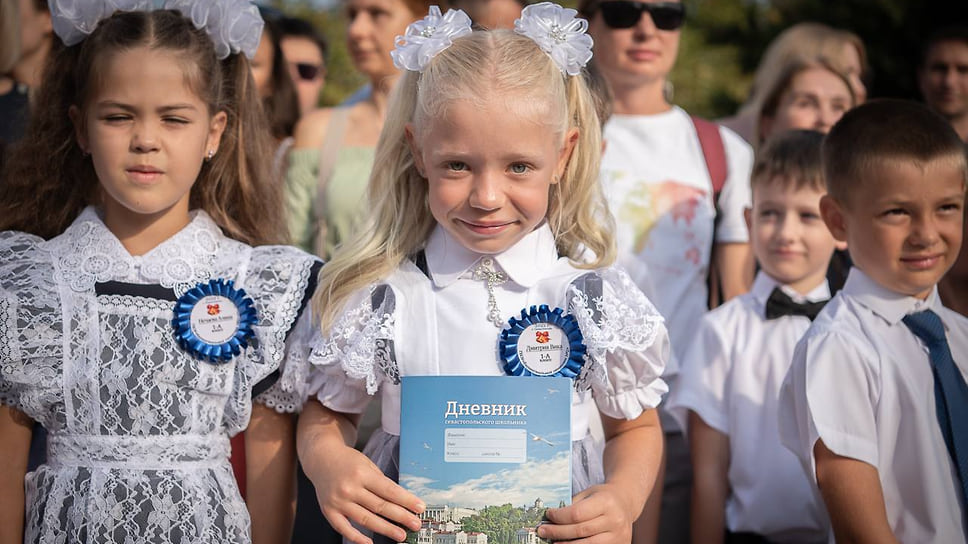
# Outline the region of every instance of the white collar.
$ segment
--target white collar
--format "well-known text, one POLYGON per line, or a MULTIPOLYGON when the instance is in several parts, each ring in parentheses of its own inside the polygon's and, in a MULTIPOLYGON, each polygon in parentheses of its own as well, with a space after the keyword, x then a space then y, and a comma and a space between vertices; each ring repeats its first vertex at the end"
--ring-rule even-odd
POLYGON ((175 290, 179 295, 198 283, 212 278, 215 271, 216 257, 223 234, 215 222, 202 210, 192 210, 190 224, 140 257, 130 255, 118 238, 107 228, 98 212, 89 205, 64 232, 47 243, 54 259, 56 274, 75 291, 90 290, 97 282, 118 281, 152 282, 175 290))
MULTIPOLYGON (((546 271, 557 262, 558 258, 554 237, 549 226, 544 222, 511 247, 501 253, 492 256, 503 271, 517 284, 527 288, 532 286, 541 278, 547 275, 546 271)), ((441 288, 449 286, 474 266, 484 255, 468 250, 438 224, 432 233, 425 248, 428 270, 436 287, 441 288)))
POLYGON ((765 308, 766 303, 773 290, 778 287, 794 301, 798 303, 809 302, 817 302, 829 300, 831 296, 829 285, 826 279, 824 280, 805 295, 798 292, 788 285, 781 284, 762 270, 757 273, 751 292, 752 296, 760 308, 765 308))
POLYGON ((906 315, 930 309, 939 315, 943 321, 944 317, 942 310, 943 306, 937 293, 937 286, 934 287, 929 295, 925 300, 895 292, 884 287, 877 283, 855 265, 850 271, 842 291, 856 300, 892 325, 899 323, 906 315))

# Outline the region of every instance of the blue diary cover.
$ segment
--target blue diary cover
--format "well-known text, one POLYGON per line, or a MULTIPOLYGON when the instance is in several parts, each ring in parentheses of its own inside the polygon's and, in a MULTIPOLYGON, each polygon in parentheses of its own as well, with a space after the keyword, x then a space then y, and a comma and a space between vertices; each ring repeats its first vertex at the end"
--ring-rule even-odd
POLYGON ((408 535, 408 542, 435 542, 435 534, 465 533, 464 537, 455 537, 457 542, 488 544, 515 544, 519 542, 538 542, 533 528, 541 521, 545 508, 571 504, 571 451, 570 420, 572 380, 567 378, 494 376, 404 376, 402 381, 400 452, 400 484, 427 504, 422 531, 408 535))

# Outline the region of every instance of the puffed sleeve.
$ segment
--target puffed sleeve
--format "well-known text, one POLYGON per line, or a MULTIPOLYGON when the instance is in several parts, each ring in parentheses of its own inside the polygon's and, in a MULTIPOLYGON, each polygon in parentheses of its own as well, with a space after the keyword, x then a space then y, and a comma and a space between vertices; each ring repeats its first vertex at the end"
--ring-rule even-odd
POLYGON ((320 156, 319 148, 297 148, 291 150, 289 154, 289 164, 285 178, 284 195, 289 232, 293 244, 308 252, 313 252, 316 234, 317 222, 314 212, 314 202, 317 197, 317 175, 320 156))
POLYGON ((280 366, 277 379, 266 379, 263 383, 267 388, 256 386, 253 392, 256 401, 276 410, 281 413, 290 413, 298 411, 308 396, 308 385, 310 365, 308 358, 311 342, 317 325, 310 307, 310 303, 316 287, 318 272, 322 263, 316 260, 311 267, 308 282, 304 288, 298 316, 295 323, 288 332, 285 341, 285 356, 280 366))
POLYGON ((253 300, 259 320, 255 326, 251 354, 236 363, 234 384, 231 402, 227 405, 226 414, 234 425, 244 425, 248 420, 253 399, 282 412, 294 412, 299 410, 306 395, 305 377, 308 372, 306 356, 286 358, 299 352, 298 342, 306 340, 304 332, 300 337, 300 328, 308 326, 300 320, 314 290, 316 278, 321 262, 317 259, 295 248, 284 246, 262 246, 253 248, 242 282, 245 291, 253 300))
POLYGON ((396 297, 391 287, 384 283, 363 289, 350 298, 343 312, 339 314, 327 333, 318 335, 314 342, 310 358, 313 368, 310 383, 310 393, 315 395, 323 405, 335 411, 347 413, 361 413, 384 381, 399 382, 399 373, 396 362, 393 343, 396 306, 396 297))
POLYGON ((837 331, 830 330, 814 334, 809 333, 796 346, 791 367, 780 389, 778 416, 781 442, 799 458, 810 478, 815 481, 816 467, 813 452, 816 441, 821 438, 829 450, 838 455, 856 459, 878 467, 878 455, 875 410, 879 396, 879 377, 876 364, 877 356, 870 348, 837 331))
POLYGON ((687 429, 688 411, 694 411, 707 425, 724 434, 729 434, 728 414, 729 410, 729 376, 732 368, 718 317, 722 314, 723 306, 703 317, 694 341, 689 346, 682 361, 679 377, 677 382, 678 386, 670 396, 666 407, 682 429, 687 429))
POLYGON ((48 406, 58 398, 63 356, 63 325, 59 299, 53 277, 53 266, 49 253, 42 248, 43 239, 32 235, 15 232, 1 232, 0 237, 0 403, 21 410, 38 421, 51 416, 48 406))
POLYGON ((670 352, 668 335, 662 318, 651 303, 634 284, 625 272, 618 268, 612 267, 585 274, 569 287, 569 306, 581 329, 587 349, 586 363, 579 378, 578 387, 590 387, 599 410, 607 416, 618 419, 635 419, 646 409, 655 408, 668 388, 661 376, 670 352))

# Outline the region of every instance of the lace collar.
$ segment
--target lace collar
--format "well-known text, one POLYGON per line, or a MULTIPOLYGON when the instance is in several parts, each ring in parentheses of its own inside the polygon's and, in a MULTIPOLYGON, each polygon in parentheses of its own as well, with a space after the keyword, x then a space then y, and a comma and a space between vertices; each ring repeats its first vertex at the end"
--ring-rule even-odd
MULTIPOLYGON (((548 270, 557 262, 558 258, 554 236, 546 222, 540 225, 513 246, 493 257, 502 270, 507 273, 511 280, 524 287, 531 287, 541 278, 546 276, 548 270)), ((442 288, 451 284, 467 272, 484 256, 467 249, 456 240, 439 224, 432 233, 425 250, 429 272, 436 286, 442 288)))
POLYGON ((173 290, 179 296, 199 282, 206 281, 215 276, 216 257, 223 234, 213 220, 202 210, 192 211, 190 224, 142 256, 131 256, 118 239, 105 225, 94 207, 87 207, 63 233, 47 243, 55 264, 55 279, 65 282, 72 290, 80 292, 93 289, 95 282, 124 281, 134 283, 154 283, 173 290))

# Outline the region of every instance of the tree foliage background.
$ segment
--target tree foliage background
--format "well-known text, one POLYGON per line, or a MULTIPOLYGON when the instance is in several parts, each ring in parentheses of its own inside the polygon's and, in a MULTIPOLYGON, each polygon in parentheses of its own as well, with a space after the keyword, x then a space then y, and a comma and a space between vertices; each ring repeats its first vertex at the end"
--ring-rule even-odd
MULTIPOLYGON (((683 29, 678 63, 671 77, 675 90, 675 102, 692 113, 714 118, 729 115, 744 101, 759 59, 769 42, 781 31, 797 22, 815 21, 856 32, 865 43, 872 72, 868 87, 870 97, 918 98, 915 76, 921 42, 934 30, 947 24, 968 22, 968 0, 682 0, 687 4, 688 20, 683 29)), ((326 9, 321 8, 318 0, 271 0, 270 4, 288 13, 309 19, 324 33, 330 45, 327 82, 321 97, 321 105, 337 104, 366 81, 354 71, 345 46, 346 21, 339 2, 326 9)), ((574 0, 562 2, 574 6, 574 0)))

